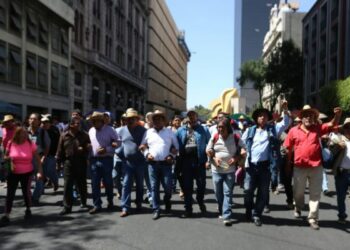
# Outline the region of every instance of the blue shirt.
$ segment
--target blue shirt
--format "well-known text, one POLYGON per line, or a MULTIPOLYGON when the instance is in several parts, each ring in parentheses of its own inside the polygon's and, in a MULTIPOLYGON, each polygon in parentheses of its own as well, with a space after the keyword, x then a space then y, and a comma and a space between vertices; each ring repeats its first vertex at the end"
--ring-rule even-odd
MULTIPOLYGON (((268 133, 266 129, 257 128, 253 139, 253 142, 251 150, 251 162, 256 164, 257 162, 270 160, 269 159, 269 137, 268 133)), ((275 128, 277 136, 278 138, 280 135, 289 125, 290 120, 288 115, 284 114, 283 118, 281 122, 275 124, 275 128)), ((248 135, 248 133, 249 129, 247 129, 243 135, 242 138, 243 141, 246 142, 248 135)))

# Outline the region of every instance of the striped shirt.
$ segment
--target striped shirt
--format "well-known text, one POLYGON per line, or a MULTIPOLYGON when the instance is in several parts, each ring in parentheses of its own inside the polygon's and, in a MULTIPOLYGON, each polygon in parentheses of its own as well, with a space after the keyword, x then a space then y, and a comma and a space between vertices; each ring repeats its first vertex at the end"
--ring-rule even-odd
POLYGON ((107 125, 104 125, 100 130, 96 130, 94 127, 90 128, 89 133, 92 149, 91 156, 94 157, 106 157, 108 156, 113 157, 115 149, 112 145, 113 142, 117 142, 120 146, 120 141, 118 138, 116 131, 111 127, 107 125), (97 151, 100 148, 105 148, 107 152, 104 154, 98 154, 97 151))

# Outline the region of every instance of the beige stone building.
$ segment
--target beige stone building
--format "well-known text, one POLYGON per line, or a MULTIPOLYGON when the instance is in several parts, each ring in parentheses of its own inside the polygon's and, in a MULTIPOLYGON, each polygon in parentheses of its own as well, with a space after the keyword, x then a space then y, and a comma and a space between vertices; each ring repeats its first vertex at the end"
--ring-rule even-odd
MULTIPOLYGON (((49 112, 63 118, 67 116, 67 111, 71 106, 71 92, 69 86, 69 70, 71 63, 70 53, 71 49, 70 45, 71 29, 74 23, 74 11, 66 2, 59 0, 34 0, 30 1, 18 0, 0 0, 0 102, 4 104, 12 104, 11 109, 21 120, 30 112, 49 112)), ((2 113, 6 113, 6 110, 1 110, 2 113)))
POLYGON ((164 0, 149 0, 148 51, 148 66, 147 95, 146 102, 147 110, 161 109, 166 112, 170 118, 176 113, 186 110, 187 86, 187 65, 191 55, 185 41, 185 34, 178 29, 164 0))
MULTIPOLYGON (((265 35, 262 54, 263 61, 267 63, 269 59, 271 54, 276 47, 280 45, 285 41, 292 40, 296 46, 300 49, 302 48, 302 20, 306 13, 296 12, 299 7, 299 3, 295 2, 293 3, 281 3, 277 6, 275 4, 271 10, 270 17, 269 31, 265 35)), ((270 86, 266 86, 263 90, 263 94, 262 98, 264 107, 271 108, 270 99, 274 92, 270 86)), ((279 101, 276 105, 276 110, 279 110, 280 105, 283 97, 279 97, 279 101)))

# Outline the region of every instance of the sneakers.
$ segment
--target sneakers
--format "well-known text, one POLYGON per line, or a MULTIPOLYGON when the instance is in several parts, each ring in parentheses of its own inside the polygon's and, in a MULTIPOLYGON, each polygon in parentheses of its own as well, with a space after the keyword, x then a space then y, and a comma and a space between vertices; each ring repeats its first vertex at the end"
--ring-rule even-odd
POLYGON ((193 216, 193 212, 191 211, 185 211, 185 213, 181 215, 181 218, 191 218, 193 216))
POLYGON ((263 212, 266 213, 270 213, 270 210, 268 206, 265 207, 263 212))
POLYGON ((315 230, 319 230, 320 228, 317 222, 315 221, 311 221, 313 222, 309 222, 311 228, 315 230))
POLYGON ((261 219, 258 217, 254 217, 253 220, 254 224, 258 227, 260 227, 262 224, 261 219))
POLYGON ((160 212, 156 211, 158 212, 154 212, 153 215, 152 219, 155 220, 159 219, 160 217, 160 212))
POLYGON ((294 216, 296 219, 300 219, 301 217, 301 211, 297 210, 294 211, 294 216))
POLYGON ((293 203, 287 203, 287 209, 289 210, 293 210, 294 208, 294 207, 293 203))
POLYGON ((171 212, 171 202, 169 201, 168 200, 165 204, 165 213, 168 214, 171 212))

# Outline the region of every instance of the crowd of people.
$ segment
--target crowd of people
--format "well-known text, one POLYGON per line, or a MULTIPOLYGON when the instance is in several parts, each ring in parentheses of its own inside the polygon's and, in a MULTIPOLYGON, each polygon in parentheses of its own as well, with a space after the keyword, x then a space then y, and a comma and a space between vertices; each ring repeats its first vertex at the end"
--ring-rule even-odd
POLYGON ((149 202, 153 210, 152 217, 155 221, 164 213, 168 214, 172 212, 171 198, 178 188, 180 197, 184 200, 184 212, 181 217, 188 218, 193 216, 193 202, 197 203, 201 212, 205 214, 207 210, 205 203, 206 180, 207 170, 211 170, 212 179, 217 205, 218 214, 226 227, 232 225, 233 196, 234 184, 240 185, 244 190, 244 201, 246 219, 258 226, 262 226, 262 212, 269 212, 270 192, 277 193, 284 187, 286 198, 286 207, 294 211, 295 218, 300 218, 304 205, 304 196, 307 185, 309 192, 309 206, 308 223, 312 229, 319 230, 318 219, 319 206, 322 192, 327 195, 328 190, 325 169, 332 169, 335 179, 338 209, 338 223, 345 223, 347 217, 345 203, 346 196, 350 182, 350 118, 346 118, 343 124, 339 124, 343 111, 339 108, 334 108, 334 117, 329 119, 317 110, 306 104, 295 118, 288 109, 288 105, 285 101, 281 108, 281 114, 273 117, 268 109, 260 108, 255 110, 252 115, 253 123, 249 122, 246 116, 241 116, 236 120, 221 111, 213 122, 202 123, 195 110, 189 110, 185 117, 176 115, 169 123, 166 114, 159 110, 147 113, 144 121, 134 108, 127 109, 119 121, 112 122, 110 112, 94 112, 85 119, 79 110, 73 111, 67 126, 54 123, 51 114, 30 114, 28 120, 22 124, 9 114, 4 116, 0 135, 1 151, 1 181, 6 182, 7 190, 4 214, 0 220, 0 225, 4 226, 10 224, 10 215, 17 188, 20 183, 26 208, 25 219, 31 218, 31 206, 40 204, 40 199, 46 186, 50 185, 56 192, 59 188, 59 178, 62 172, 64 184, 62 216, 70 213, 78 192, 81 208, 87 208, 90 214, 97 214, 102 210, 101 187, 105 190, 107 201, 107 209, 114 210, 114 190, 120 200, 120 217, 125 217, 140 212, 144 201, 149 202), (87 178, 91 178, 92 202, 90 207, 87 202, 87 178), (135 184, 135 208, 132 207, 132 189, 135 184), (160 184, 165 192, 162 201, 160 195, 160 184), (194 182, 196 183, 196 196, 193 200, 194 182))

